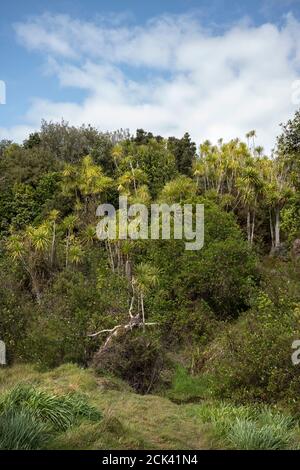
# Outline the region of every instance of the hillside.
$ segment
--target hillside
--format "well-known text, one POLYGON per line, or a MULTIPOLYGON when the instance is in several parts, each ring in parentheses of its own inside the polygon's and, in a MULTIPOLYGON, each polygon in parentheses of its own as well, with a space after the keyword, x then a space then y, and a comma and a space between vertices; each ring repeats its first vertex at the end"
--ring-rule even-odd
POLYGON ((26 385, 58 397, 75 394, 85 397, 90 405, 100 411, 101 416, 92 421, 83 418, 64 431, 51 432, 41 448, 60 449, 153 449, 183 449, 187 450, 229 448, 293 448, 298 447, 300 436, 297 424, 288 416, 267 408, 257 409, 245 406, 234 407, 228 404, 207 400, 200 403, 176 404, 167 398, 151 395, 142 396, 135 393, 125 384, 115 379, 97 376, 90 370, 85 370, 69 363, 51 371, 39 372, 31 365, 20 365, 0 371, 0 408, 4 397, 17 387, 26 385), (243 442, 239 434, 239 441, 234 442, 232 421, 245 419, 251 425, 257 428, 255 433, 253 429, 243 442), (257 429, 261 429, 262 433, 257 433, 257 429))

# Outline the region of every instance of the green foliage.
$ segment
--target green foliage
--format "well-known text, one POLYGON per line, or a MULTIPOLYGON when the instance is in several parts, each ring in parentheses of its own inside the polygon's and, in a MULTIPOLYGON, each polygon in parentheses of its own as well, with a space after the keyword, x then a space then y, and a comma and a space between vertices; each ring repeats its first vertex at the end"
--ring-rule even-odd
POLYGON ((293 339, 298 337, 299 331, 298 309, 290 311, 284 299, 277 308, 267 296, 261 295, 251 311, 241 317, 235 324, 228 327, 211 345, 207 354, 206 369, 218 380, 218 396, 235 398, 236 400, 273 402, 277 400, 281 400, 292 405, 298 397, 299 378, 297 368, 291 362, 291 346, 293 339))
MULTIPOLYGON (((297 368, 291 364, 291 341, 299 338, 300 310, 299 261, 295 252, 291 261, 268 256, 271 246, 273 255, 292 245, 300 233, 298 196, 299 180, 297 136, 299 125, 299 112, 284 128, 274 159, 269 159, 255 142, 255 130, 247 134, 247 144, 237 139, 212 145, 208 140, 201 144, 199 154, 189 136, 165 139, 139 128, 133 138, 126 130, 104 135, 90 126, 73 127, 65 123, 43 123, 40 131, 33 134, 21 145, 8 142, 0 142, 0 336, 6 343, 9 362, 28 361, 46 369, 70 362, 86 366, 93 363, 97 369, 124 380, 139 393, 164 390, 174 376, 167 394, 173 401, 189 402, 216 397, 242 403, 280 403, 300 415, 298 392, 300 383, 297 368), (204 248, 197 251, 185 250, 185 240, 119 240, 99 241, 96 236, 96 207, 101 201, 117 205, 118 195, 126 195, 130 203, 143 203, 149 208, 151 203, 205 204, 204 248), (103 348, 108 334, 119 324, 118 332, 107 348, 103 348), (125 328, 129 321, 139 326, 145 317, 145 328, 125 328)), ((69 429, 79 417, 97 418, 97 413, 79 396, 54 394, 23 386, 13 390, 1 401, 0 416, 11 431, 10 444, 3 441, 2 447, 41 448, 46 433, 69 429), (28 433, 28 442, 22 439, 32 420, 41 424, 36 435, 28 433)), ((210 423, 226 445, 235 448, 283 448, 292 446, 291 431, 294 427, 285 416, 256 411, 255 407, 237 407, 227 404, 214 409, 202 405, 199 415, 210 423)))
POLYGON ((202 400, 207 397, 208 391, 210 387, 208 383, 203 380, 201 376, 193 376, 189 373, 187 369, 181 366, 177 366, 174 374, 172 380, 171 387, 167 392, 167 396, 173 401, 180 403, 193 402, 197 402, 202 400))
POLYGON ((227 438, 229 442, 235 449, 244 450, 275 450, 286 449, 289 445, 291 441, 290 433, 287 432, 286 426, 282 425, 278 426, 275 423, 271 425, 259 427, 255 422, 246 420, 236 419, 229 432, 227 438))
POLYGON ((196 146, 194 142, 192 142, 190 137, 188 133, 185 133, 181 140, 171 136, 168 140, 168 147, 175 157, 177 170, 183 174, 190 175, 193 163, 196 157, 196 146))
POLYGON ((30 386, 20 384, 5 395, 0 398, 0 415, 4 415, 8 412, 20 413, 25 412, 38 422, 47 423, 54 431, 62 431, 67 429, 75 423, 79 418, 83 418, 91 420, 97 420, 101 418, 101 415, 97 409, 88 404, 86 400, 83 396, 76 394, 71 394, 59 396, 48 393, 42 390, 37 389, 30 386))
POLYGON ((267 407, 234 405, 227 402, 219 403, 207 403, 193 409, 193 415, 198 417, 205 423, 210 424, 212 436, 224 447, 228 448, 242 450, 276 450, 297 447, 297 439, 298 429, 297 422, 290 415, 282 413, 267 407))
POLYGON ((33 450, 42 448, 43 446, 49 438, 49 429, 46 423, 36 421, 32 415, 26 411, 15 412, 13 411, 9 411, 0 415, 0 450, 33 450))

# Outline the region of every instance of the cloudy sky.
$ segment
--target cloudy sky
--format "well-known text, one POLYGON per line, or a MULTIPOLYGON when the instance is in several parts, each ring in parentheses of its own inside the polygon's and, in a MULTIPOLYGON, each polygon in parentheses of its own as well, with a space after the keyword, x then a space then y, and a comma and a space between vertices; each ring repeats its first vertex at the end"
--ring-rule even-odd
POLYGON ((102 130, 129 128, 133 133, 138 126, 162 135, 181 135, 187 130, 198 143, 207 138, 214 141, 221 137, 227 139, 244 136, 247 131, 256 128, 259 142, 269 151, 273 147, 280 123, 286 121, 300 105, 292 98, 300 76, 300 0, 201 0, 120 1, 84 0, 24 0, 1 3, 0 20, 0 79, 6 82, 6 105, 0 105, 0 137, 22 141, 28 133, 39 127, 41 120, 66 120, 73 124, 91 123, 102 130))

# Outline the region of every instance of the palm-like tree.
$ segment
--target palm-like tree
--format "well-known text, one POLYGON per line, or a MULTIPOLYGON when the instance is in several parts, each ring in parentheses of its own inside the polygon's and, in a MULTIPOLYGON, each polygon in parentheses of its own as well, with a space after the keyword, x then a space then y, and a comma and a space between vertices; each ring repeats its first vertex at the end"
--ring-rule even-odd
POLYGON ((118 187, 118 191, 123 195, 130 196, 133 192, 137 197, 137 193, 139 185, 143 185, 147 182, 147 178, 145 172, 139 168, 135 168, 134 169, 130 161, 130 170, 125 171, 118 179, 117 183, 118 187))
POLYGON ((74 242, 69 248, 69 255, 68 253, 69 262, 73 264, 77 265, 81 262, 84 255, 84 252, 82 247, 78 241, 74 241, 74 242))
POLYGON ((84 204, 85 212, 87 212, 89 200, 93 200, 107 190, 112 185, 112 179, 104 174, 100 166, 94 164, 91 156, 88 155, 82 159, 80 165, 66 165, 62 173, 62 185, 63 193, 69 196, 75 196, 76 200, 76 204, 79 209, 82 201, 84 204))
POLYGON ((76 225, 78 221, 78 217, 74 215, 71 214, 64 219, 62 225, 66 232, 66 239, 65 260, 65 264, 66 268, 68 267, 69 259, 69 254, 70 244, 73 236, 73 232, 76 225))
POLYGON ((257 168, 250 166, 244 169, 243 173, 237 180, 237 186, 239 194, 239 199, 242 205, 246 209, 247 217, 247 237, 249 244, 253 243, 254 236, 255 222, 255 218, 257 206, 257 202, 259 194, 261 194, 264 188, 263 182, 258 172, 257 168))
POLYGON ((273 248, 278 248, 280 245, 280 213, 286 202, 290 198, 293 193, 293 188, 285 169, 279 160, 272 161, 269 161, 266 188, 266 203, 269 210, 271 239, 273 248))
POLYGON ((48 250, 51 243, 51 231, 49 223, 44 223, 37 227, 29 226, 25 231, 19 234, 14 234, 10 236, 7 242, 7 246, 8 252, 14 261, 20 262, 23 268, 30 278, 33 292, 38 302, 41 300, 40 277, 40 262, 46 253, 48 254, 48 250))
POLYGON ((153 287, 157 286, 159 279, 159 273, 158 269, 149 263, 141 263, 136 267, 135 274, 132 279, 133 290, 137 291, 140 301, 142 317, 143 327, 145 326, 145 317, 144 300, 153 287))
POLYGON ((255 149, 255 145, 256 131, 254 130, 252 130, 247 133, 246 134, 247 141, 249 150, 251 149, 253 153, 255 149), (250 139, 252 139, 251 145, 250 143, 250 139))
POLYGON ((180 176, 168 182, 164 187, 161 192, 159 199, 161 202, 173 204, 171 203, 179 203, 191 197, 196 194, 197 188, 195 182, 190 178, 181 174, 180 176))
POLYGON ((112 151, 112 155, 115 165, 115 166, 118 171, 120 161, 122 160, 123 154, 123 149, 121 144, 117 144, 113 147, 112 151))
POLYGON ((59 211, 54 209, 49 213, 48 220, 52 227, 52 239, 51 246, 50 261, 52 267, 53 265, 55 253, 56 237, 56 227, 58 218, 60 213, 59 211))

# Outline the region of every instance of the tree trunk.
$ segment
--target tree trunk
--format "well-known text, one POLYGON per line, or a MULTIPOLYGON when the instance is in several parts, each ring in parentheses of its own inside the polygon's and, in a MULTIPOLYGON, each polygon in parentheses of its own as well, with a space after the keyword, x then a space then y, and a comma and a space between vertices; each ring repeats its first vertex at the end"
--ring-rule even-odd
POLYGON ((279 247, 280 245, 280 209, 277 207, 275 210, 275 247, 279 247))
POLYGON ((247 235, 248 243, 251 244, 251 217, 250 210, 248 210, 247 215, 247 235))
POLYGON ((255 222, 255 213, 253 213, 252 220, 251 234, 251 238, 250 242, 252 246, 253 243, 254 236, 255 222))
POLYGON ((271 238, 272 248, 274 248, 275 244, 274 228, 273 225, 272 213, 270 209, 269 214, 270 230, 271 238))
POLYGON ((141 303, 142 319, 143 327, 143 331, 145 331, 145 318, 144 303, 144 298, 142 293, 141 295, 141 303))

